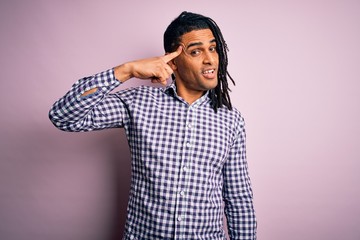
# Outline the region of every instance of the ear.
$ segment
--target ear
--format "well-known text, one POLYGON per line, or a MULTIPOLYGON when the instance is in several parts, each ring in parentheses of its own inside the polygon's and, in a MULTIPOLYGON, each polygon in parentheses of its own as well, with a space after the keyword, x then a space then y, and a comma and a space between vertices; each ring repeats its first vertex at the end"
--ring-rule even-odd
POLYGON ((175 59, 174 59, 170 61, 169 60, 168 64, 174 72, 175 71, 177 70, 177 67, 175 59))
MULTIPOLYGON (((171 68, 174 72, 177 68, 176 64, 175 59, 170 60, 167 64, 171 67, 171 68)), ((170 54, 168 53, 164 54, 166 55, 170 54)))

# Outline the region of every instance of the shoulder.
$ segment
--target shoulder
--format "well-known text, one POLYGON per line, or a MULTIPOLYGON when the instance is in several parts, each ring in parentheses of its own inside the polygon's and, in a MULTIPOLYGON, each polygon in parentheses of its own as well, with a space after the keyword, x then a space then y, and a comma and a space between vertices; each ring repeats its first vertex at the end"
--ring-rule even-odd
POLYGON ((245 121, 243 116, 239 110, 237 108, 233 107, 233 110, 232 110, 234 114, 234 117, 237 123, 243 126, 245 125, 245 121))
POLYGON ((241 112, 235 107, 233 107, 230 111, 226 106, 222 106, 224 107, 219 108, 217 113, 222 122, 224 127, 226 127, 226 128, 231 136, 232 142, 235 142, 238 137, 244 133, 245 133, 245 121, 243 116, 241 112))
POLYGON ((240 111, 237 108, 233 106, 231 110, 229 109, 225 106, 224 106, 220 108, 219 107, 218 112, 222 118, 227 119, 226 123, 227 122, 230 122, 234 125, 244 125, 245 123, 244 118, 240 111))

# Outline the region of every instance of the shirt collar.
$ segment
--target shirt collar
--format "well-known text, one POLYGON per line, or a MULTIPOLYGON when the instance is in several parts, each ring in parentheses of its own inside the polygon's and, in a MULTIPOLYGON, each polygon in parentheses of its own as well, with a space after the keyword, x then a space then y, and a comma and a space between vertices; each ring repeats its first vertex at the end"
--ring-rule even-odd
POLYGON ((176 87, 175 82, 173 82, 165 88, 164 92, 171 95, 172 96, 177 96, 176 87))
MULTIPOLYGON (((172 83, 165 88, 164 92, 169 95, 174 97, 183 102, 186 102, 177 94, 175 81, 172 82, 172 83)), ((195 107, 200 105, 208 100, 210 101, 210 98, 208 97, 209 93, 209 91, 206 91, 204 95, 200 98, 195 101, 191 106, 193 106, 195 107)))

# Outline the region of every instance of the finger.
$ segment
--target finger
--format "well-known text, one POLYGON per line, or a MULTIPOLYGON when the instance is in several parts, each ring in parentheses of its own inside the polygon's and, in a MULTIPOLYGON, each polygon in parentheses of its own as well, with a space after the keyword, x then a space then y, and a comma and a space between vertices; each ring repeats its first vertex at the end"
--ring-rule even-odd
POLYGON ((163 85, 165 86, 167 83, 167 79, 159 79, 159 81, 158 82, 163 85))
POLYGON ((162 80, 160 81, 166 80, 170 77, 173 72, 173 71, 169 65, 165 64, 164 64, 163 68, 159 69, 156 75, 156 78, 162 80))
POLYGON ((155 83, 163 83, 164 81, 166 85, 166 83, 168 78, 170 77, 171 73, 167 72, 169 71, 166 67, 170 68, 170 71, 172 71, 170 67, 166 64, 165 68, 159 69, 156 73, 155 72, 151 78, 152 82, 155 83))
POLYGON ((166 63, 170 61, 180 55, 182 51, 182 46, 179 46, 176 51, 169 53, 163 56, 162 58, 166 63))
POLYGON ((164 69, 158 78, 157 78, 159 83, 164 84, 162 85, 166 85, 167 81, 167 80, 170 76, 171 74, 165 69, 164 69))
POLYGON ((169 65, 166 65, 165 68, 166 72, 169 74, 169 78, 170 76, 173 72, 173 71, 169 65))
POLYGON ((163 78, 152 78, 151 81, 153 83, 159 83, 163 85, 166 85, 167 83, 167 79, 163 78))

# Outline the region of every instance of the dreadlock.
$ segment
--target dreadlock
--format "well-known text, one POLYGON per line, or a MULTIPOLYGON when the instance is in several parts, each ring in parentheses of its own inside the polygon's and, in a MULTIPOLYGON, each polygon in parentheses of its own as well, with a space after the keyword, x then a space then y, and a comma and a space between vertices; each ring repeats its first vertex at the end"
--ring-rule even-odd
MULTIPOLYGON (((194 30, 210 29, 215 37, 216 43, 216 49, 219 57, 218 80, 218 85, 213 89, 209 90, 209 97, 211 100, 212 107, 216 113, 218 111, 216 110, 224 105, 230 110, 232 110, 232 106, 229 93, 230 89, 228 85, 227 77, 229 77, 233 84, 236 85, 233 79, 227 71, 228 61, 227 53, 228 49, 227 45, 219 28, 215 21, 208 17, 202 15, 184 11, 177 18, 173 20, 167 28, 164 34, 164 48, 166 52, 174 52, 179 45, 182 35, 183 35, 194 30)), ((173 80, 175 75, 172 75, 173 80)))

